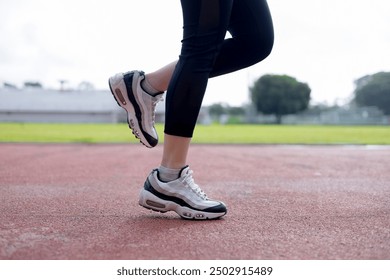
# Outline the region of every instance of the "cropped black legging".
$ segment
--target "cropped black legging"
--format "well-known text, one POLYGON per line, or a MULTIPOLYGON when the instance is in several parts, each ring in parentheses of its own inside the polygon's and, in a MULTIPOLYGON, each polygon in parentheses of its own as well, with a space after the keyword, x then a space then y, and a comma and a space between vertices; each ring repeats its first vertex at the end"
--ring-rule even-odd
POLYGON ((165 134, 186 137, 192 137, 209 78, 232 72, 252 65, 266 58, 271 52, 274 40, 272 20, 266 0, 181 0, 184 27, 181 53, 167 91, 166 104, 165 134), (227 30, 231 34, 231 38, 225 39, 227 30))

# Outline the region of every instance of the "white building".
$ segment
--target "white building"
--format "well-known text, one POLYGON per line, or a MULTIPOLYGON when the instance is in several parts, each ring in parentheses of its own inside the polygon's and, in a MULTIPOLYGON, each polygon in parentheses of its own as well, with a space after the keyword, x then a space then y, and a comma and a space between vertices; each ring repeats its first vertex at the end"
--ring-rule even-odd
MULTIPOLYGON (((111 123, 126 122, 126 115, 124 110, 117 105, 109 90, 73 91, 65 91, 38 89, 25 89, 21 90, 13 89, 0 88, 0 122, 13 122, 58 123, 111 123)), ((156 120, 163 120, 164 110, 164 106, 161 102, 156 109, 156 120)))
MULTIPOLYGON (((112 123, 127 122, 127 117, 125 111, 117 104, 109 90, 64 91, 43 89, 39 88, 30 88, 24 89, 0 88, 0 122, 45 123, 112 123)), ((164 123, 165 119, 165 101, 161 101, 156 107, 156 115, 155 119, 156 123, 164 123)), ((207 108, 202 108, 199 117, 199 122, 205 124, 210 123, 210 118, 207 108)))

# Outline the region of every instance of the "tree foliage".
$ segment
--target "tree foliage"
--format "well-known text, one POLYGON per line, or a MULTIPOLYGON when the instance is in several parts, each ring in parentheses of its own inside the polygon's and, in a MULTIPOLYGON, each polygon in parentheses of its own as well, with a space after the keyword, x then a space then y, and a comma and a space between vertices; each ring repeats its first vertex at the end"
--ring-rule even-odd
POLYGON ((209 106, 209 111, 210 115, 214 116, 219 118, 221 115, 226 114, 226 109, 224 105, 220 103, 216 103, 209 106))
POLYGON ((307 109, 310 99, 311 90, 306 83, 298 82, 295 78, 285 75, 264 75, 258 79, 250 89, 251 97, 252 101, 258 112, 261 112, 265 114, 272 114, 276 115, 278 123, 281 123, 282 115, 293 114, 307 109))
POLYGON ((390 72, 381 72, 374 74, 365 76, 355 81, 356 88, 354 93, 355 95, 355 101, 357 105, 364 106, 374 106, 382 110, 385 115, 390 115, 390 72))

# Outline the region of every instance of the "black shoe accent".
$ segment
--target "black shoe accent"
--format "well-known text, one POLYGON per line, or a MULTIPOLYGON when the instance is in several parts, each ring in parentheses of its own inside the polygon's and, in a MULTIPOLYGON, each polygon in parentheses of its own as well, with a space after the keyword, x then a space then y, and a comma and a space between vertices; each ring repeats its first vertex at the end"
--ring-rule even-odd
POLYGON ((163 200, 175 202, 175 203, 181 205, 179 206, 187 207, 194 210, 203 212, 214 213, 222 213, 222 212, 226 213, 227 211, 225 205, 221 203, 218 205, 204 209, 199 209, 192 206, 188 204, 188 203, 181 199, 173 196, 169 196, 161 193, 154 189, 149 180, 150 179, 147 179, 144 185, 145 190, 150 192, 156 196, 163 200))

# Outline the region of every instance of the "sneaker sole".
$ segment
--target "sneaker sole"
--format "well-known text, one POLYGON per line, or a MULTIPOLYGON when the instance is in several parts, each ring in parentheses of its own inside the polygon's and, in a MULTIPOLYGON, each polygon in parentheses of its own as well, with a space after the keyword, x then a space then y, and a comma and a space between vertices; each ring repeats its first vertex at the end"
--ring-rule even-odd
POLYGON ((150 210, 151 210, 163 213, 170 211, 174 211, 181 217, 184 219, 199 220, 210 220, 217 219, 225 215, 227 212, 214 213, 197 210, 182 206, 174 202, 161 199, 150 192, 144 189, 142 189, 140 193, 139 200, 139 205, 150 210))
MULTIPOLYGON (((132 102, 130 101, 126 85, 124 81, 124 74, 117 74, 117 75, 110 77, 108 82, 109 84, 110 90, 114 98, 118 105, 124 109, 127 113, 127 122, 129 127, 136 138, 139 139, 142 144, 149 148, 152 148, 156 146, 159 140, 151 141, 149 142, 143 133, 143 129, 142 129, 136 116, 136 110, 132 102)), ((131 90, 130 94, 135 101, 135 98, 133 93, 131 90)))

